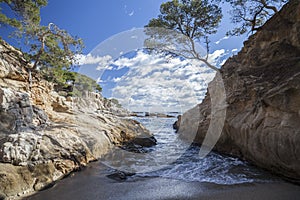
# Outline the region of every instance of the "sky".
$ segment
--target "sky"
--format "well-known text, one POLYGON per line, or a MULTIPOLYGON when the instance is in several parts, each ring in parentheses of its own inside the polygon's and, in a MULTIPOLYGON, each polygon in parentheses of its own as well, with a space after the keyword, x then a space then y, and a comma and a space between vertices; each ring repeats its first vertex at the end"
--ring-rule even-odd
POLYGON ((131 29, 135 27, 138 28, 142 27, 148 23, 149 19, 156 17, 159 13, 159 7, 163 0, 112 0, 108 1, 90 0, 81 1, 63 0, 49 0, 48 6, 42 9, 42 23, 46 24, 53 22, 58 25, 58 26, 67 30, 72 34, 77 35, 83 39, 86 47, 84 51, 87 54, 101 42, 110 37, 123 31, 131 29))
MULTIPOLYGON (((59 27, 66 30, 73 35, 76 35, 83 39, 86 47, 83 53, 87 54, 91 51, 101 42, 118 33, 129 30, 133 28, 142 28, 148 23, 150 19, 157 17, 159 13, 159 8, 162 3, 168 0, 114 0, 108 1, 90 0, 82 1, 60 0, 49 0, 48 5, 41 10, 42 20, 42 24, 46 25, 49 23, 55 23, 59 27)), ((228 6, 223 4, 222 6, 223 10, 224 19, 217 34, 212 36, 211 40, 216 42, 225 37, 225 32, 233 26, 229 21, 228 6)), ((239 48, 242 44, 242 40, 239 38, 234 38, 234 42, 227 39, 220 41, 217 47, 213 44, 212 51, 216 48, 227 48, 235 47, 239 48)))
MULTIPOLYGON (((171 57, 167 55, 151 54, 143 50, 143 45, 140 44, 144 36, 142 36, 143 27, 149 22, 149 20, 158 16, 160 4, 167 0, 114 0, 108 1, 90 0, 82 1, 60 0, 49 0, 48 5, 41 9, 41 24, 46 25, 49 23, 54 23, 59 27, 66 30, 72 35, 76 35, 83 39, 85 46, 82 55, 78 55, 80 62, 79 72, 85 74, 98 81, 103 88, 103 96, 118 99, 122 105, 131 110, 138 111, 151 111, 155 112, 180 111, 185 111, 200 102, 204 97, 207 84, 214 76, 214 72, 200 64, 177 57, 171 57)), ((228 57, 237 53, 242 46, 245 37, 225 37, 226 31, 233 27, 229 20, 228 5, 222 5, 224 18, 216 34, 211 37, 210 61, 220 67, 228 57)), ((4 30, 0 35, 14 45, 17 45, 15 41, 8 39, 4 30)))

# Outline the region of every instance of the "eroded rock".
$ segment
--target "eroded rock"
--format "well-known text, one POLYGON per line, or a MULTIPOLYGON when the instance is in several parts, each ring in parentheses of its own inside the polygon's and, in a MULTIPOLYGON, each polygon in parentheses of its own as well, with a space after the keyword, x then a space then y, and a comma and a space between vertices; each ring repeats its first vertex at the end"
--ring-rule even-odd
POLYGON ((54 91, 52 84, 42 79, 23 62, 22 53, 0 40, 0 158, 0 195, 12 198, 17 198, 48 187, 74 170, 79 170, 90 162, 101 157, 114 145, 120 145, 137 137, 149 138, 153 136, 141 124, 136 121, 119 117, 127 115, 128 111, 120 108, 111 101, 105 99, 99 94, 87 92, 82 98, 72 97, 65 98, 54 91), (28 80, 30 71, 33 80, 28 80))
MULTIPOLYGON (((245 42, 242 50, 236 55, 226 61, 221 70, 226 90, 227 113, 223 130, 218 142, 215 146, 215 150, 237 156, 250 161, 261 167, 265 168, 283 176, 300 181, 300 57, 300 39, 299 35, 300 25, 300 2, 292 0, 277 14, 273 17, 258 31, 245 42)), ((197 133, 195 142, 201 144, 206 135, 211 118, 211 108, 210 95, 209 92, 203 102, 183 115, 179 132, 183 138, 188 138, 192 128, 196 129, 197 133), (200 117, 193 118, 195 115, 200 117)))

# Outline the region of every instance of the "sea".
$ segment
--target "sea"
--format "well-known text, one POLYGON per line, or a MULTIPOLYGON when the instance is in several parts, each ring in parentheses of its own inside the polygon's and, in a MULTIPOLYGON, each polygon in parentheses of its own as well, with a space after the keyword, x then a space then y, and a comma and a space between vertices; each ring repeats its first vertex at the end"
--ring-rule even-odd
POLYGON ((210 152, 206 157, 199 157, 199 151, 201 147, 181 140, 173 128, 173 124, 177 119, 175 115, 173 118, 149 117, 142 117, 132 117, 130 118, 140 122, 153 134, 157 141, 157 145, 149 148, 143 148, 143 152, 129 152, 123 149, 115 148, 109 153, 101 159, 101 162, 113 170, 125 172, 131 174, 136 174, 133 176, 146 177, 160 177, 176 179, 186 181, 206 182, 226 185, 257 182, 266 182, 274 180, 276 178, 268 172, 238 158, 220 154, 216 152, 210 152))

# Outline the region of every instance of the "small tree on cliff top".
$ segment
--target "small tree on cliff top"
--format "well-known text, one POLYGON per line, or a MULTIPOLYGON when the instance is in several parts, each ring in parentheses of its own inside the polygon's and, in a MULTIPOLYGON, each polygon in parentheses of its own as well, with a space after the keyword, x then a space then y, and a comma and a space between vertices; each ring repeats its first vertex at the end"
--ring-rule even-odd
POLYGON ((40 15, 40 8, 47 5, 47 0, 0 0, 0 27, 9 26, 13 27, 15 30, 13 35, 23 40, 25 44, 29 49, 26 53, 28 62, 32 62, 34 70, 38 67, 45 68, 49 67, 63 69, 69 69, 72 63, 75 58, 74 55, 81 52, 83 44, 81 39, 70 35, 64 30, 58 28, 55 24, 51 23, 47 26, 42 26, 40 23, 41 20, 40 15), (5 13, 11 13, 9 15, 5 13))
POLYGON ((229 2, 232 7, 230 13, 232 17, 231 19, 232 23, 239 25, 232 30, 227 32, 227 35, 240 35, 245 33, 248 31, 253 32, 257 30, 273 15, 278 12, 279 8, 281 8, 284 3, 288 2, 288 0, 222 0, 224 2, 229 2))
POLYGON ((213 4, 206 0, 174 0, 164 3, 160 7, 160 15, 156 18, 151 20, 146 27, 146 34, 151 37, 145 41, 145 46, 152 49, 160 49, 175 53, 180 56, 191 59, 197 59, 205 63, 209 67, 217 71, 218 69, 208 62, 209 46, 209 36, 217 31, 217 28, 222 17, 221 9, 217 5, 213 4), (203 55, 197 50, 195 42, 203 41, 206 45, 206 51, 203 55), (176 34, 177 31, 181 34, 176 34))
MULTIPOLYGON (((31 70, 41 69, 41 73, 45 79, 55 83, 57 90, 65 90, 71 87, 67 84, 69 80, 73 82, 80 80, 81 76, 74 72, 70 71, 71 67, 75 60, 75 55, 81 53, 83 47, 83 43, 81 39, 70 35, 66 31, 59 28, 54 24, 50 23, 46 26, 42 26, 40 23, 41 19, 40 14, 40 10, 42 7, 47 5, 47 0, 0 0, 0 27, 3 28, 9 26, 14 29, 11 36, 16 38, 25 43, 25 50, 26 50, 24 55, 28 63, 33 63, 32 68, 28 68, 29 74, 29 81, 31 86, 31 70)), ((80 82, 81 85, 85 84, 89 86, 91 84, 95 87, 84 87, 93 92, 94 90, 101 91, 101 87, 93 80, 88 78, 85 79, 86 83, 80 82)))
POLYGON ((225 2, 230 4, 232 8, 230 12, 232 17, 231 19, 233 23, 238 24, 238 26, 232 30, 228 31, 227 35, 240 35, 245 33, 250 29, 251 33, 255 31, 269 19, 288 0, 172 0, 161 4, 158 18, 151 19, 146 27, 146 34, 150 36, 145 42, 145 46, 151 49, 157 49, 171 52, 189 59, 196 59, 203 62, 212 69, 218 71, 218 69, 210 63, 208 62, 209 46, 209 35, 216 33, 217 29, 222 17, 222 13, 219 4, 225 2), (201 54, 196 47, 196 42, 201 42, 205 42, 206 52, 201 54))

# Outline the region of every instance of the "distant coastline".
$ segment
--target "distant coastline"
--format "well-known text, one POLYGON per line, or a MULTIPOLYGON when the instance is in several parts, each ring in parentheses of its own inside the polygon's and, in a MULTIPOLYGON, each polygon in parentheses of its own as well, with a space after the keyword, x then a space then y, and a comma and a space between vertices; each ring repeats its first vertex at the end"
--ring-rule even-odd
POLYGON ((175 118, 182 113, 179 112, 175 112, 177 111, 163 113, 161 112, 150 112, 138 111, 134 111, 136 112, 132 112, 131 111, 130 116, 139 117, 151 117, 168 118, 175 118))

